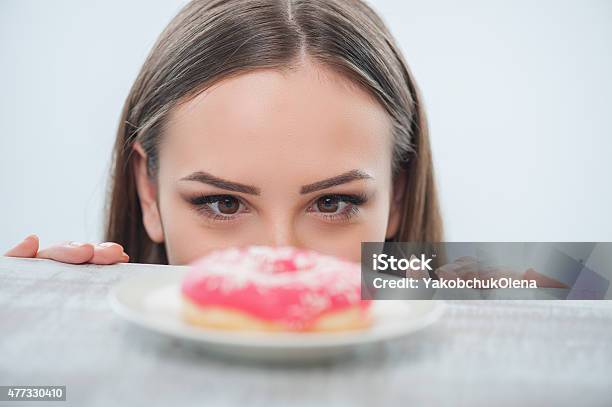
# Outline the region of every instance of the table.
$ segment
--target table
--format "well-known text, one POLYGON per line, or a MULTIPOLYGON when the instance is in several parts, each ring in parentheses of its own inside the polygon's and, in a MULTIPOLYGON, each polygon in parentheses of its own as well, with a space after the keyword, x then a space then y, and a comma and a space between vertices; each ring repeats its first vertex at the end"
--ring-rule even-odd
POLYGON ((24 402, 11 405, 95 406, 136 405, 158 406, 233 405, 266 406, 309 405, 370 406, 394 405, 543 406, 549 405, 612 406, 612 301, 450 301, 444 316, 438 323, 410 337, 364 348, 347 359, 304 366, 249 363, 210 355, 187 344, 138 328, 119 318, 111 311, 107 299, 108 290, 123 278, 156 270, 173 271, 173 267, 133 264, 106 266, 61 264, 47 260, 0 258, 0 385, 67 385, 67 400, 62 402, 24 402))

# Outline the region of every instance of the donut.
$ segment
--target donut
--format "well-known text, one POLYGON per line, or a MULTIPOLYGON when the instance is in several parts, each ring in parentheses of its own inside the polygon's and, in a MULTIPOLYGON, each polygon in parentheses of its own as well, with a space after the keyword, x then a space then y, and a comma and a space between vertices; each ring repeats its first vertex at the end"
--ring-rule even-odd
POLYGON ((361 300, 361 284, 359 264, 309 250, 285 247, 250 246, 216 251, 192 263, 181 284, 182 307, 184 319, 189 323, 200 327, 230 330, 257 331, 286 331, 297 332, 340 331, 364 329, 371 325, 370 307, 371 300, 361 300))

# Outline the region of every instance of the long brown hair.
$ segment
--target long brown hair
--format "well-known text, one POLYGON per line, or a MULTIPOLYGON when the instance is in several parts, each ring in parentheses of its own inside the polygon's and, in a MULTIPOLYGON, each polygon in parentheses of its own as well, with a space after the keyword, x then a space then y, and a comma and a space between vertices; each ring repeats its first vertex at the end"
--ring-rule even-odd
POLYGON ((380 17, 366 4, 358 0, 194 0, 182 9, 161 34, 146 60, 125 102, 114 148, 107 208, 106 240, 121 243, 133 262, 167 263, 165 247, 150 240, 144 228, 132 161, 133 144, 138 140, 147 154, 148 175, 155 179, 158 166, 158 146, 168 112, 176 105, 194 96, 215 82, 233 75, 264 68, 285 69, 299 63, 300 57, 304 55, 341 72, 375 96, 388 113, 393 125, 393 172, 395 180, 406 180, 397 190, 400 195, 401 220, 398 232, 391 241, 442 241, 442 225, 434 177, 427 123, 418 89, 397 45, 380 17))

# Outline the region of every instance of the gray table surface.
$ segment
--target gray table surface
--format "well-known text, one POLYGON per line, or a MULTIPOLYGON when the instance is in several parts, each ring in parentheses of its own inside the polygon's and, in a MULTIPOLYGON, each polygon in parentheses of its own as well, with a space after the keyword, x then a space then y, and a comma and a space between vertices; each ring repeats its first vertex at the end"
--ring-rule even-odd
POLYGON ((451 301, 440 322, 409 337, 364 348, 351 357, 337 361, 305 366, 249 363, 213 356, 180 341, 140 329, 121 319, 111 311, 107 299, 108 290, 123 278, 169 267, 131 264, 109 266, 65 265, 45 260, 29 260, 0 257, 0 385, 67 385, 67 402, 20 402, 11 405, 98 406, 129 405, 165 406, 220 405, 278 406, 295 405, 470 405, 534 405, 591 405, 612 406, 612 301, 451 301))

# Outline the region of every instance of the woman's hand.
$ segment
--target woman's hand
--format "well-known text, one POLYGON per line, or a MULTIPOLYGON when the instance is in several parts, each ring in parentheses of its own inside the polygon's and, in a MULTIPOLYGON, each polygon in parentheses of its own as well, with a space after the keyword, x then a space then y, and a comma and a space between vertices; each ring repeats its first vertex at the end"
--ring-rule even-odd
POLYGON ((454 280, 459 279, 464 280, 479 279, 486 280, 490 278, 498 279, 503 278, 522 280, 534 280, 538 288, 568 288, 568 286, 561 282, 552 278, 539 273, 531 268, 522 273, 514 270, 502 267, 481 267, 478 262, 477 258, 470 256, 464 256, 457 259, 453 262, 442 266, 435 271, 436 275, 441 278, 448 280, 454 280))
POLYGON ((40 258, 49 259, 65 263, 77 264, 86 263, 105 265, 129 261, 129 257, 124 251, 122 246, 116 243, 111 242, 107 242, 95 245, 90 243, 66 242, 43 249, 39 251, 39 238, 35 235, 30 235, 12 249, 5 253, 5 256, 27 258, 40 258))

